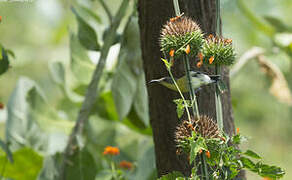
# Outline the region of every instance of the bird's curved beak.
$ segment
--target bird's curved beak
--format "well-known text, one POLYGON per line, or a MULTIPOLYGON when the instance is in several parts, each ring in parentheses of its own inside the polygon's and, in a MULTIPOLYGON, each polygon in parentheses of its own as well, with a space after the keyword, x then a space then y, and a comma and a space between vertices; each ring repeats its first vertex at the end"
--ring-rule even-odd
POLYGON ((160 83, 161 81, 161 79, 156 79, 149 81, 148 84, 160 83))

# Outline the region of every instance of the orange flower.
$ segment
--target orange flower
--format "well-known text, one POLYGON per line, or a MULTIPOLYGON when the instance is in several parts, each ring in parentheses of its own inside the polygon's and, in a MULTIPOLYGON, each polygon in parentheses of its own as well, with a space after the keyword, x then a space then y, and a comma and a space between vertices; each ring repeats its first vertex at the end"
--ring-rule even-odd
POLYGON ((0 22, 2 22, 2 16, 0 16, 0 22))
POLYGON ((225 43, 230 44, 232 43, 232 39, 227 39, 226 38, 225 43))
POLYGON ((211 155, 209 151, 205 151, 207 152, 205 153, 208 159, 209 158, 211 157, 211 155))
POLYGON ((173 48, 169 53, 170 56, 173 57, 175 52, 175 50, 173 48))
POLYGON ((201 52, 198 54, 198 58, 199 56, 200 61, 203 61, 203 54, 201 52))
POLYGON ((186 54, 189 54, 190 52, 190 47, 191 46, 187 45, 185 50, 186 54))
POLYGON ((213 34, 211 34, 207 37, 211 39, 214 37, 213 34))
POLYGON ((202 66, 202 61, 198 62, 196 66, 199 68, 202 66))
POLYGON ((199 151, 199 153, 200 155, 203 151, 201 148, 199 151))
POLYGON ((3 109, 4 109, 4 104, 0 102, 0 110, 3 109))
POLYGON ((119 155, 120 153, 120 152, 119 148, 110 146, 107 146, 104 150, 103 155, 119 155))
POLYGON ((119 164, 119 165, 121 168, 129 170, 133 168, 133 164, 131 162, 125 161, 121 161, 119 164))
POLYGON ((184 14, 183 12, 181 15, 171 18, 170 19, 171 22, 173 22, 181 18, 184 14))
POLYGON ((241 133, 240 132, 240 129, 238 127, 236 130, 237 134, 241 133))
POLYGON ((211 56, 209 59, 209 64, 212 64, 214 60, 214 56, 211 56))
POLYGON ((261 180, 272 180, 272 179, 268 177, 265 177, 261 180))

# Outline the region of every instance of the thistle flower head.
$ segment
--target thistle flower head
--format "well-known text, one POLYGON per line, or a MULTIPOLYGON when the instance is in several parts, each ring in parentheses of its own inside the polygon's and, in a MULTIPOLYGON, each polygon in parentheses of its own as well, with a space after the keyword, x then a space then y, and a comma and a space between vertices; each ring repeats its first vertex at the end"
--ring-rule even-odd
POLYGON ((177 128, 175 132, 175 139, 177 143, 179 143, 187 138, 192 136, 192 131, 195 131, 196 134, 200 134, 203 137, 208 139, 213 138, 220 138, 220 134, 218 126, 210 117, 204 115, 199 117, 193 118, 192 117, 191 122, 190 124, 189 120, 184 120, 177 128))
POLYGON ((203 36, 199 27, 194 21, 187 17, 181 16, 177 16, 179 17, 172 18, 164 25, 161 31, 161 35, 160 40, 161 51, 166 52, 167 54, 172 50, 176 51, 175 52, 175 58, 179 57, 184 53, 188 52, 190 49, 189 55, 194 56, 197 54, 203 43, 203 36), (186 50, 187 46, 190 48, 186 50))
POLYGON ((234 50, 232 46, 232 40, 230 39, 224 39, 226 38, 210 35, 206 38, 206 39, 202 49, 203 57, 204 55, 204 64, 215 65, 226 65, 228 66, 233 64, 235 60, 235 55, 234 50))

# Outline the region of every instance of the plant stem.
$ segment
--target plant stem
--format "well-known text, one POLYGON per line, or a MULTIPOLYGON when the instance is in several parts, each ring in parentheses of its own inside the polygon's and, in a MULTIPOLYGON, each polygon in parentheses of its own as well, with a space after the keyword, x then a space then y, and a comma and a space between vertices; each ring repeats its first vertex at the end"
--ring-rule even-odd
POLYGON ((113 18, 111 13, 108 7, 104 1, 105 0, 99 0, 99 1, 106 13, 109 19, 110 23, 112 23, 113 18))
MULTIPOLYGON (((185 69, 188 82, 189 89, 191 101, 195 103, 193 104, 192 108, 194 117, 196 114, 197 116, 198 120, 199 118, 199 111, 197 102, 195 92, 194 94, 194 89, 193 89, 191 80, 190 71, 190 66, 189 59, 188 55, 184 55, 183 60, 184 58, 185 69)), ((201 171, 203 179, 209 180, 207 164, 203 154, 200 155, 200 160, 202 164, 201 169, 201 171)))
POLYGON ((111 159, 111 168, 113 176, 114 179, 117 180, 118 180, 117 173, 116 175, 115 165, 113 161, 113 159, 111 159))
MULTIPOLYGON (((218 86, 219 85, 215 84, 215 97, 216 113, 216 117, 218 126, 221 131, 223 131, 223 119, 222 104, 220 95, 220 91, 218 86)), ((220 11, 220 0, 216 0, 216 22, 217 26, 216 30, 216 34, 220 36, 223 34, 221 34, 220 11)), ((220 67, 217 65, 215 65, 215 74, 218 75, 220 74, 220 67)))
MULTIPOLYGON (((168 68, 167 68, 171 78, 172 78, 172 80, 174 83, 182 99, 183 99, 184 105, 187 105, 187 102, 184 97, 175 80, 170 69, 168 68)), ((185 107, 189 121, 190 122, 191 122, 191 118, 189 110, 187 106, 185 106, 185 107)))
POLYGON ((181 15, 179 5, 178 0, 173 0, 173 3, 175 11, 176 16, 180 16, 181 15))
POLYGON ((98 87, 103 70, 105 66, 107 56, 110 48, 114 40, 115 35, 118 27, 119 27, 121 20, 124 16, 126 12, 128 6, 129 0, 123 0, 122 4, 121 4, 118 12, 113 20, 113 23, 111 24, 109 32, 105 38, 105 41, 101 51, 101 55, 87 90, 84 101, 80 110, 78 116, 76 123, 69 138, 68 143, 65 150, 63 154, 63 158, 59 170, 59 175, 58 180, 66 180, 66 170, 68 165, 69 157, 74 154, 74 150, 79 149, 74 147, 78 146, 77 140, 77 136, 82 134, 84 126, 88 119, 92 108, 96 100, 98 87))

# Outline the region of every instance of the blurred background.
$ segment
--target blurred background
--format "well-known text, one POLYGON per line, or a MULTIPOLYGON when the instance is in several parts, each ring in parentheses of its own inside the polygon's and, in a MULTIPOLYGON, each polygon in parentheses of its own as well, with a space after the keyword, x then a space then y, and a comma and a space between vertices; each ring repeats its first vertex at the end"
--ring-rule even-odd
MULTIPOLYGON (((246 2, 234 0, 222 0, 222 13, 223 33, 225 37, 232 38, 238 59, 255 47, 260 47, 264 52, 264 59, 275 65, 282 78, 276 78, 263 69, 256 58, 252 58, 237 72, 231 78, 231 87, 233 110, 236 127, 240 128, 240 132, 249 138, 249 142, 243 145, 242 149, 249 148, 262 155, 266 163, 278 165, 286 170, 285 180, 292 179, 292 140, 292 112, 289 86, 292 87, 292 17, 291 13, 292 5, 292 0, 255 0, 246 2), (269 90, 273 82, 283 80, 287 87, 269 90)), ((46 148, 31 146, 38 154, 40 167, 28 164, 36 170, 28 179, 36 176, 41 179, 40 171, 45 172, 41 167, 53 155, 63 150, 68 138, 68 133, 74 124, 80 103, 84 94, 84 84, 87 80, 82 74, 76 76, 76 71, 70 69, 72 61, 72 46, 73 42, 72 33, 76 32, 77 26, 76 18, 70 9, 71 4, 64 0, 37 0, 32 3, 0 3, 0 15, 2 19, 0 26, 0 43, 14 52, 15 57, 10 59, 11 67, 4 75, 0 76, 0 100, 5 106, 4 110, 0 110, 0 138, 5 140, 5 123, 8 117, 8 109, 7 104, 19 103, 28 99, 22 98, 15 100, 12 96, 18 93, 17 88, 31 80, 35 82, 45 95, 47 99, 47 104, 55 114, 48 118, 36 120, 47 138, 46 148), (56 62, 61 63, 65 73, 66 87, 61 87, 58 77, 54 77, 56 62), (56 120, 55 115, 62 120, 56 120)), ((104 76, 102 86, 103 90, 102 97, 106 107, 90 120, 92 131, 88 150, 95 161, 100 158, 104 147, 108 145, 118 146, 121 150, 120 158, 133 162, 137 168, 132 176, 137 179, 141 179, 146 172, 149 179, 155 174, 153 145, 150 128, 138 129, 130 119, 120 122, 110 94, 111 85, 107 84, 104 76), (147 164, 143 163, 143 157, 148 157, 147 164), (94 124, 98 120, 100 124, 94 124), (116 120, 107 120, 111 118, 116 120)), ((103 32, 108 25, 106 14, 97 2, 89 1, 76 2, 84 7, 94 10, 96 17, 91 15, 90 25, 96 30, 99 42, 103 42, 103 32)), ((121 46, 119 43, 112 46, 106 67, 106 73, 108 77, 113 76, 117 62, 119 51, 121 46)), ((116 12, 119 6, 118 0, 107 0, 106 2, 112 12, 116 12)), ((95 64, 99 54, 99 53, 91 51, 87 53, 89 64, 95 64)), ((256 180, 261 178, 248 172, 248 179, 256 180)), ((89 16, 84 9, 79 11, 83 17, 89 16)), ((127 21, 123 19, 122 26, 119 30, 120 34, 127 21)), ((14 169, 7 167, 7 174, 14 169)), ((128 16, 133 8, 128 8, 128 16)), ((94 71, 89 68, 86 73, 94 71)), ((102 160, 102 167, 106 166, 102 160)), ((97 168, 101 173, 102 169, 97 168)))

